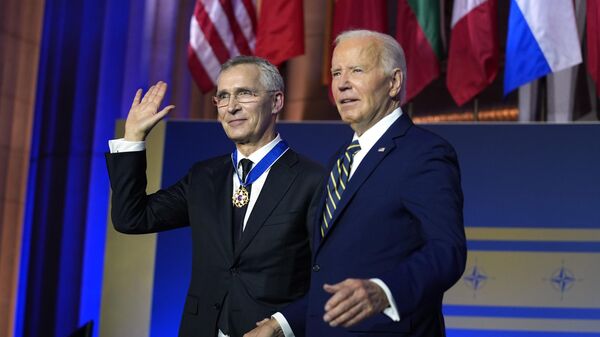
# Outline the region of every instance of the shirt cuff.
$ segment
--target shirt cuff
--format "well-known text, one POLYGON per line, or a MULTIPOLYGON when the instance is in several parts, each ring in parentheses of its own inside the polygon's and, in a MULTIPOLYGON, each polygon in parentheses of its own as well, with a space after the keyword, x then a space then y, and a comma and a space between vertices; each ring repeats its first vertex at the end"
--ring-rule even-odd
POLYGON ((396 303, 392 295, 390 290, 387 286, 381 279, 374 278, 370 280, 379 286, 384 292, 388 300, 390 307, 383 310, 383 313, 391 319, 396 322, 400 321, 400 317, 399 313, 397 309, 396 303))
POLYGON ((128 141, 123 138, 117 139, 109 140, 109 145, 110 153, 131 152, 141 151, 145 150, 145 141, 128 141))
POLYGON ((275 313, 271 316, 271 317, 276 320, 282 329, 283 333, 285 337, 295 337, 295 336, 291 328, 291 327, 283 315, 279 312, 275 313))

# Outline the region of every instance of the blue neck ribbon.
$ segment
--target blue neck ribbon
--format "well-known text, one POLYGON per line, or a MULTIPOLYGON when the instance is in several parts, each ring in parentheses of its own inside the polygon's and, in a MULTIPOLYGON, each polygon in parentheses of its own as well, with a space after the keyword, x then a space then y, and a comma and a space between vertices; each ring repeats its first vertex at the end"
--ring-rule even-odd
POLYGON ((237 168, 237 150, 232 151, 232 163, 237 177, 239 181, 241 186, 245 187, 252 184, 254 182, 276 162, 289 148, 288 144, 284 140, 280 140, 275 146, 275 147, 268 152, 256 165, 254 165, 248 174, 245 181, 242 181, 239 172, 237 168))

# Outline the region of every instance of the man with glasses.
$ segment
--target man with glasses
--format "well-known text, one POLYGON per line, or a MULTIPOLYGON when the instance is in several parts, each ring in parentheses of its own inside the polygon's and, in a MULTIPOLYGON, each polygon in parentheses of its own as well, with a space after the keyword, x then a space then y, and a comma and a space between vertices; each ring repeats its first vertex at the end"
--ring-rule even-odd
POLYGON ((213 99, 218 111, 218 117, 228 138, 236 145, 233 153, 196 163, 183 178, 172 186, 146 196, 144 141, 150 131, 174 106, 170 105, 159 111, 167 86, 163 81, 153 85, 142 98, 142 91, 138 90, 127 118, 124 139, 110 141, 111 153, 106 156, 113 194, 112 203, 112 217, 115 228, 120 232, 133 234, 150 233, 191 225, 193 251, 192 262, 192 276, 179 329, 179 336, 240 336, 254 327, 257 321, 274 313, 306 292, 309 284, 310 266, 309 233, 312 215, 311 202, 324 175, 321 167, 291 150, 276 131, 276 119, 284 104, 283 81, 276 67, 261 58, 240 55, 223 64, 217 82, 217 92, 213 99))

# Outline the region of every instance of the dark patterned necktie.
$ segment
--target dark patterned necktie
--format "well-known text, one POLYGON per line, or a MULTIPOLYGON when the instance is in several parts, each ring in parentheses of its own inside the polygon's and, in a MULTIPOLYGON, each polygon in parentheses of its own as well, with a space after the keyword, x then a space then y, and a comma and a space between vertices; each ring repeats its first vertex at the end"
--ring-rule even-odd
MULTIPOLYGON (((246 211, 247 211, 248 203, 242 207, 233 207, 233 238, 234 248, 241 239, 243 230, 243 223, 246 211)), ((248 174, 252 167, 253 163, 251 160, 245 158, 240 160, 240 163, 242 167, 242 181, 245 182, 248 174)), ((250 198, 251 189, 251 185, 247 185, 246 189, 248 192, 248 198, 250 198)))
POLYGON ((327 193, 325 207, 323 214, 323 221, 321 225, 321 237, 323 238, 330 227, 330 223, 339 202, 348 182, 350 171, 354 156, 361 148, 357 140, 354 140, 346 149, 346 150, 337 160, 330 174, 327 186, 327 193))

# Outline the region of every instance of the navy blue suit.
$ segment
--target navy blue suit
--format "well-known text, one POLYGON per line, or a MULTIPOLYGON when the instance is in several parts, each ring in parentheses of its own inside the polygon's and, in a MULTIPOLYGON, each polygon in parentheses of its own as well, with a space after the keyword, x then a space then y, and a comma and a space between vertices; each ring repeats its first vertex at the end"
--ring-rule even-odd
MULTIPOLYGON (((319 237, 325 194, 320 201, 321 210, 316 214, 312 258, 312 272, 310 290, 301 300, 295 302, 282 311, 297 337, 368 336, 445 336, 442 309, 443 293, 459 279, 465 269, 466 249, 462 212, 463 200, 457 158, 453 147, 440 137, 413 124, 404 113, 386 132, 364 158, 352 176, 333 216, 330 229, 324 238, 319 237), (333 328, 323 321, 325 303, 331 296, 322 289, 324 283, 335 284, 349 278, 379 278, 389 287, 397 304, 401 320, 396 323, 381 312, 350 328, 337 327, 333 328)), ((346 144, 335 157, 345 150, 346 144)))

